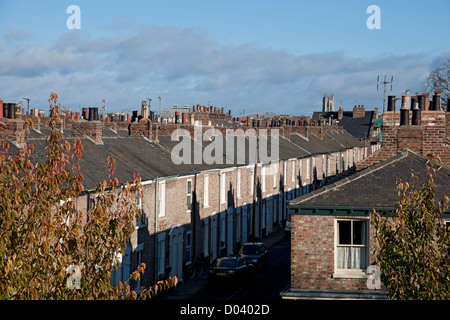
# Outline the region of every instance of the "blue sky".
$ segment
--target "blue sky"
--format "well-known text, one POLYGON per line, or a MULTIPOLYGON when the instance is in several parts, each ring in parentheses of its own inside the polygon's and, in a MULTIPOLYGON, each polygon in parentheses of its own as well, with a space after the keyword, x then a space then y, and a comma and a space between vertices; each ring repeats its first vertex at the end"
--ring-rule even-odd
POLYGON ((141 100, 152 98, 152 106, 157 106, 158 95, 162 97, 162 106, 208 104, 230 108, 235 116, 242 112, 272 112, 298 115, 320 110, 323 93, 335 93, 336 105, 342 104, 347 111, 355 104, 364 104, 368 109, 382 108, 383 92, 376 90, 377 75, 394 75, 393 94, 400 96, 402 91, 421 92, 423 77, 450 56, 450 46, 446 40, 450 4, 449 0, 411 1, 353 0, 333 1, 329 0, 307 1, 242 0, 128 1, 46 1, 0 0, 0 97, 6 102, 18 102, 23 97, 31 97, 31 106, 48 110, 47 100, 52 91, 58 93, 62 105, 75 109, 81 106, 100 106, 102 98, 107 100, 108 111, 129 112, 139 109, 141 100), (65 9, 74 3, 81 9, 81 30, 69 30, 65 23, 70 16, 65 9), (369 30, 365 23, 370 16, 366 11, 369 5, 379 5, 381 14, 381 30, 369 30))

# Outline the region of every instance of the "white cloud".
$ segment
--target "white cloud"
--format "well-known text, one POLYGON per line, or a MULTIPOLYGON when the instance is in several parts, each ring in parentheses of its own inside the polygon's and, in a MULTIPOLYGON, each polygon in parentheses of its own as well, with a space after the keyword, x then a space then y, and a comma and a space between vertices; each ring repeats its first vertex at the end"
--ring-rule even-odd
POLYGON ((137 110, 141 100, 151 97, 153 106, 158 104, 157 97, 162 96, 162 106, 204 104, 210 101, 212 105, 230 107, 236 116, 245 108, 247 112, 257 112, 272 111, 278 113, 306 114, 310 111, 319 110, 323 93, 335 93, 336 104, 341 100, 346 109, 350 109, 356 100, 370 108, 382 106, 382 92, 376 90, 376 79, 378 75, 394 75, 394 90, 392 94, 400 95, 403 90, 409 89, 413 92, 422 90, 421 81, 439 59, 422 54, 412 55, 393 55, 367 59, 350 58, 339 52, 318 53, 300 56, 250 43, 242 45, 219 45, 200 32, 190 29, 147 27, 134 34, 94 38, 84 31, 64 34, 50 46, 0 45, 0 96, 9 101, 30 95, 32 102, 44 108, 51 90, 57 92, 66 106, 100 105, 102 99, 108 99, 108 111, 137 110))

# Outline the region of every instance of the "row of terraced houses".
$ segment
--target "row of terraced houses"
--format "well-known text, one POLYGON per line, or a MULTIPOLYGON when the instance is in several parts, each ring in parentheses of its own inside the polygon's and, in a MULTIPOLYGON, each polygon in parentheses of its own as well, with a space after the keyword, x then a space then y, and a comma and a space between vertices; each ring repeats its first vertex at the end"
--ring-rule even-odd
MULTIPOLYGON (((68 111, 62 118, 58 126, 65 140, 71 142, 80 137, 84 147, 81 168, 84 178, 85 191, 76 200, 78 210, 89 209, 95 199, 94 188, 98 182, 107 178, 106 158, 111 154, 116 160, 116 176, 121 183, 131 179, 133 173, 138 172, 142 179, 143 197, 136 200, 143 213, 136 225, 136 229, 123 255, 121 264, 112 277, 112 284, 127 280, 131 272, 143 261, 148 267, 140 282, 134 283, 135 289, 155 283, 167 267, 171 267, 170 275, 183 279, 186 265, 201 255, 214 259, 220 256, 235 254, 242 243, 264 237, 281 227, 289 227, 288 201, 331 183, 352 172, 357 164, 379 148, 379 142, 370 141, 370 137, 358 138, 350 134, 334 121, 307 121, 287 116, 269 119, 232 118, 231 114, 219 108, 196 106, 186 109, 175 110, 173 118, 165 119, 158 117, 143 102, 140 116, 137 111, 131 115, 99 115, 97 108, 83 108, 82 113, 68 111), (244 151, 241 144, 233 143, 231 155, 225 152, 216 156, 216 161, 212 164, 177 161, 187 155, 174 155, 172 151, 182 141, 178 135, 181 129, 188 133, 191 159, 196 158, 196 152, 206 152, 211 145, 221 139, 225 150, 227 129, 246 133, 251 130, 258 135, 264 132, 268 137, 277 136, 279 156, 263 162, 259 156, 254 162, 251 158, 251 145, 249 137, 245 136, 244 151), (214 137, 195 139, 195 133, 198 129, 202 134, 212 129, 217 133, 214 137), (237 163, 237 156, 243 154, 245 161, 237 163)), ((32 143, 35 148, 35 161, 45 161, 45 139, 50 132, 46 124, 47 118, 41 113, 32 112, 33 130, 25 130, 24 114, 8 105, 0 120, 6 124, 5 138, 11 142, 10 152, 17 152, 23 144, 32 143)), ((258 156, 262 152, 271 155, 270 144, 266 147, 258 141, 256 146, 258 156)), ((370 110, 369 128, 375 119, 370 110)), ((358 118, 362 111, 359 106, 354 116, 358 118)))

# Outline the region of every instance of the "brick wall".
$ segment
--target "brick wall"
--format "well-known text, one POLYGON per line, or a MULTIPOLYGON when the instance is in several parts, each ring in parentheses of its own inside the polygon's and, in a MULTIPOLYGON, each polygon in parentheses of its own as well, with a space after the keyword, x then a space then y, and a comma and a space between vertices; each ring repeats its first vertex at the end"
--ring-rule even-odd
MULTIPOLYGON (((400 112, 385 112, 383 116, 382 135, 383 133, 382 149, 374 153, 356 166, 358 171, 368 166, 386 159, 405 149, 409 149, 414 152, 425 157, 429 154, 440 157, 441 161, 446 165, 450 165, 450 148, 445 142, 445 136, 449 137, 450 127, 450 117, 449 112, 421 110, 421 126, 414 125, 400 126, 400 112)), ((411 123, 412 111, 409 114, 409 123, 411 123)))
MULTIPOLYGON (((336 217, 319 215, 291 215, 291 289, 324 290, 367 290, 367 278, 341 278, 333 277, 335 261, 335 221, 336 217)), ((369 243, 369 257, 368 261, 373 261, 372 251, 369 243)), ((370 233, 373 234, 374 230, 370 226, 370 233)), ((354 217, 355 219, 359 218, 366 219, 366 217, 354 217)), ((380 290, 385 290, 383 285, 380 290)))
POLYGON ((4 128, 0 129, 4 136, 8 138, 12 141, 17 145, 24 145, 26 142, 26 129, 27 125, 24 120, 16 119, 2 118, 1 121, 4 125, 4 128))
POLYGON ((103 136, 103 129, 102 122, 98 121, 76 120, 72 120, 72 128, 73 136, 85 136, 92 139, 93 142, 97 144, 103 144, 102 138, 103 136))

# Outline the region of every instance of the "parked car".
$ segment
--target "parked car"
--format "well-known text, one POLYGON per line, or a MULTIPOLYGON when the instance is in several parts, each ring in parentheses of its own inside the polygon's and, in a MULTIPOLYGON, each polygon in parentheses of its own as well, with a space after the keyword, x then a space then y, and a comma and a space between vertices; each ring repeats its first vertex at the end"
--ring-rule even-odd
POLYGON ((253 265, 247 262, 244 258, 240 257, 225 257, 215 260, 209 269, 207 280, 209 284, 220 282, 242 285, 244 281, 251 278, 253 271, 253 265))
POLYGON ((269 254, 268 250, 262 242, 253 242, 251 243, 247 243, 242 246, 239 251, 239 255, 245 259, 249 263, 253 264, 256 269, 261 269, 267 266, 268 262, 269 254))

